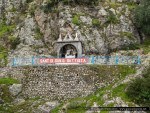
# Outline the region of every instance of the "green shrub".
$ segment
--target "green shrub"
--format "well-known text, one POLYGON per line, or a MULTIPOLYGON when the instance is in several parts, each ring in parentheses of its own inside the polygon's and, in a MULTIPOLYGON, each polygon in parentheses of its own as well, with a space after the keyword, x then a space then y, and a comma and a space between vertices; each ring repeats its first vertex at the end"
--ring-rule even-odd
POLYGON ((79 16, 75 15, 72 20, 72 23, 76 25, 80 25, 80 23, 79 16))
POLYGON ((144 53, 144 54, 148 54, 150 51, 150 38, 146 38, 142 44, 141 43, 140 48, 142 48, 144 53))
POLYGON ((5 52, 1 52, 0 55, 0 67, 6 66, 7 64, 7 53, 5 52))
POLYGON ((129 38, 129 39, 133 39, 134 35, 133 37, 133 33, 129 32, 120 32, 120 36, 123 37, 125 36, 129 38))
POLYGON ((4 46, 0 45, 0 67, 6 66, 7 63, 7 59, 8 51, 4 46))
POLYGON ((136 25, 137 28, 145 34, 149 36, 150 34, 150 7, 149 9, 150 4, 150 0, 141 0, 141 5, 138 5, 135 10, 134 13, 134 21, 136 25))
POLYGON ((107 20, 103 25, 104 27, 108 27, 110 24, 110 34, 112 34, 112 27, 117 24, 119 23, 119 19, 117 17, 112 11, 108 10, 109 15, 107 15, 107 20))
POLYGON ((86 109, 85 111, 86 103, 85 102, 79 101, 74 101, 70 102, 70 103, 67 107, 67 112, 70 113, 78 113, 76 112, 80 111, 80 113, 85 113, 86 109))
POLYGON ((37 7, 35 4, 31 4, 29 8, 29 12, 31 16, 35 16, 35 14, 34 13, 37 7))
MULTIPOLYGON (((8 85, 0 85, 1 92, 0 92, 1 95, 0 95, 2 100, 4 100, 5 103, 12 102, 13 99, 11 94, 9 90, 9 86, 8 85), (2 92, 2 93, 1 93, 2 92)), ((5 111, 5 108, 2 111, 4 110, 5 111)))
POLYGON ((137 4, 134 2, 131 2, 127 3, 129 10, 131 10, 131 11, 136 8, 137 4))
POLYGON ((74 101, 70 103, 68 107, 70 109, 75 109, 79 107, 80 107, 79 103, 75 101, 74 101))
POLYGON ((12 36, 9 36, 8 39, 9 43, 11 47, 11 49, 16 49, 17 45, 20 44, 20 39, 12 36))
POLYGON ((92 21, 92 25, 98 27, 100 26, 100 22, 99 19, 93 19, 92 21))
POLYGON ((12 32, 12 31, 15 27, 15 25, 6 25, 5 22, 1 22, 0 25, 0 38, 2 38, 2 37, 10 32, 12 32))
POLYGON ((119 3, 110 3, 110 7, 116 10, 118 10, 116 9, 122 5, 119 3))
POLYGON ((18 44, 20 43, 18 38, 16 38, 12 36, 11 35, 11 34, 13 31, 15 27, 15 25, 6 25, 5 21, 4 21, 0 23, 0 40, 4 42, 0 45, 0 67, 6 66, 7 62, 8 51, 11 49, 15 49, 18 44))
POLYGON ((133 50, 140 49, 140 45, 138 44, 129 44, 131 45, 124 46, 120 49, 122 50, 133 50))
POLYGON ((35 34, 35 39, 39 40, 40 39, 44 36, 43 35, 41 32, 39 27, 36 27, 35 32, 36 36, 35 34))
POLYGON ((112 96, 115 97, 120 97, 125 100, 127 101, 130 100, 125 92, 127 85, 126 84, 122 84, 118 86, 112 90, 112 96))
POLYGON ((132 81, 129 85, 127 89, 127 92, 126 92, 129 97, 132 100, 136 103, 143 106, 150 106, 150 82, 149 84, 150 78, 150 66, 144 74, 143 73, 143 78, 138 78, 132 81))
POLYGON ((15 79, 11 78, 0 78, 0 84, 13 85, 11 84, 19 83, 19 81, 15 79))

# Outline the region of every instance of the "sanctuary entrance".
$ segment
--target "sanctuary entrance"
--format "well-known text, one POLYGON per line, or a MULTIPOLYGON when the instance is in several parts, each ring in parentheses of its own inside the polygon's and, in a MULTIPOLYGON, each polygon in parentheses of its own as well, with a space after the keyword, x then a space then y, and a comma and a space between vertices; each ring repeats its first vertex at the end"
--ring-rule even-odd
POLYGON ((57 57, 60 58, 78 58, 82 56, 82 44, 78 37, 77 33, 75 38, 72 38, 69 32, 65 37, 66 38, 62 38, 61 34, 59 35, 59 39, 57 41, 55 45, 55 48, 57 52, 57 57))
POLYGON ((70 44, 66 44, 68 45, 64 45, 60 50, 60 53, 59 54, 61 58, 77 58, 77 49, 75 48, 76 47, 70 44))

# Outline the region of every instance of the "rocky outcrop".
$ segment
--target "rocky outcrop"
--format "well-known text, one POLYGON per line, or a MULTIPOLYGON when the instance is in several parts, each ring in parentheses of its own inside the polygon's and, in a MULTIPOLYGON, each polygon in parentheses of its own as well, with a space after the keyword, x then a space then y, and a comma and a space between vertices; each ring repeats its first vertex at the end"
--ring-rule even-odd
POLYGON ((58 101, 54 101, 52 102, 47 102, 43 105, 38 106, 38 111, 37 109, 36 113, 49 113, 50 111, 58 106, 59 106, 59 105, 58 101))
MULTIPOLYGON (((40 7, 40 4, 35 1, 32 2, 27 4, 26 1, 21 0, 16 2, 17 1, 12 1, 6 0, 8 1, 2 1, 1 4, 1 8, 3 4, 6 13, 7 20, 7 24, 14 20, 13 18, 18 17, 18 15, 20 15, 20 11, 19 11, 22 6, 25 6, 25 11, 27 16, 24 17, 24 23, 21 27, 20 25, 20 31, 18 32, 18 36, 21 40, 25 39, 25 43, 30 45, 34 44, 34 45, 38 44, 37 45, 41 44, 41 42, 37 42, 34 38, 34 30, 36 26, 35 24, 37 24, 43 34, 43 37, 46 43, 48 43, 52 46, 52 42, 54 42, 58 37, 59 31, 62 33, 67 34, 65 33, 69 31, 68 30, 72 33, 78 32, 81 36, 81 39, 85 45, 85 49, 87 50, 93 46, 101 53, 106 53, 109 48, 117 48, 126 43, 133 43, 139 40, 135 38, 137 34, 132 34, 134 31, 132 23, 129 18, 130 18, 130 12, 127 5, 123 4, 116 5, 115 8, 111 8, 111 3, 103 2, 98 6, 92 9, 87 6, 81 6, 83 7, 76 5, 75 7, 59 4, 58 9, 59 13, 51 13, 47 14, 42 10, 37 7, 40 7), (108 20, 109 16, 109 11, 112 11, 116 17, 118 19, 119 23, 117 23, 111 27, 110 23, 104 27, 104 22, 105 24, 108 20), (120 32, 128 32, 131 36, 134 39, 130 40, 128 36, 120 36, 120 32), (94 27, 96 26, 92 23, 94 19, 98 19, 100 22, 99 27, 101 28, 94 27), (79 24, 77 26, 73 21, 75 15, 79 16, 78 17, 79 24), (111 33, 110 34, 110 29, 112 29, 111 33), (111 46, 108 48, 108 44, 111 46), (126 40, 126 42, 123 41, 126 40), (59 25, 59 29, 58 28, 59 25)), ((47 3, 44 0, 43 3, 47 3)), ((18 18, 19 21, 21 17, 20 16, 19 19, 18 18)), ((97 24, 99 23, 94 23, 97 24)))
POLYGON ((128 7, 125 3, 117 3, 117 4, 109 2, 100 2, 97 6, 93 7, 86 5, 81 5, 76 4, 75 6, 70 5, 66 5, 60 2, 55 6, 50 6, 53 8, 48 7, 49 3, 48 0, 41 0, 39 1, 35 0, 31 1, 21 0, 17 1, 11 0, 5 0, 7 1, 2 0, 0 4, 0 11, 3 15, 6 21, 5 22, 7 25, 12 24, 16 26, 11 34, 12 37, 16 37, 20 42, 14 50, 8 50, 11 51, 8 55, 9 58, 8 63, 12 57, 17 56, 41 55, 42 54, 56 55, 56 50, 55 52, 54 47, 55 41, 58 39, 60 32, 64 37, 69 31, 74 38, 77 32, 83 45, 83 49, 85 54, 92 49, 96 50, 100 54, 106 54, 111 52, 111 50, 120 49, 131 44, 139 43, 140 41, 137 31, 134 28, 134 26, 130 18, 131 13, 128 7))
POLYGON ((83 42, 85 50, 89 50, 92 48, 96 48, 99 52, 104 54, 108 52, 109 49, 121 48, 122 46, 126 46, 130 44, 139 42, 138 36, 136 32, 134 35, 135 30, 133 25, 130 19, 130 12, 127 5, 120 5, 115 7, 115 9, 109 6, 111 4, 107 3, 105 3, 98 6, 96 7, 91 9, 87 7, 82 6, 84 7, 76 6, 77 7, 66 6, 61 9, 59 15, 60 13, 59 20, 60 32, 65 34, 68 31, 74 34, 76 31, 80 36, 80 40, 83 42), (109 17, 110 19, 113 15, 113 18, 116 18, 116 22, 110 22, 109 17), (110 10, 111 12, 113 14, 110 14, 110 10), (123 14, 119 13, 122 12, 123 14))
POLYGON ((9 89, 10 93, 14 96, 17 96, 22 90, 22 84, 13 84, 13 85, 9 87, 9 89))

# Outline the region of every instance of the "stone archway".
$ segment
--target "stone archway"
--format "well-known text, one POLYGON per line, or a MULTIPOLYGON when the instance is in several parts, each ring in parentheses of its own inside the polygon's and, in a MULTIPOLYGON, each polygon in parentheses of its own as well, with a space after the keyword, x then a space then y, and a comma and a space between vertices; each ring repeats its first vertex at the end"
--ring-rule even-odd
POLYGON ((55 44, 55 49, 57 52, 57 57, 60 58, 77 58, 82 57, 82 44, 78 37, 77 33, 75 38, 72 38, 71 34, 69 32, 62 40, 62 37, 60 33, 59 38, 55 44), (74 54, 75 56, 76 57, 70 56, 66 57, 65 55, 67 54, 74 54))
POLYGON ((78 50, 77 49, 74 45, 70 44, 67 44, 65 45, 60 48, 59 55, 60 58, 77 58, 78 54, 78 50))

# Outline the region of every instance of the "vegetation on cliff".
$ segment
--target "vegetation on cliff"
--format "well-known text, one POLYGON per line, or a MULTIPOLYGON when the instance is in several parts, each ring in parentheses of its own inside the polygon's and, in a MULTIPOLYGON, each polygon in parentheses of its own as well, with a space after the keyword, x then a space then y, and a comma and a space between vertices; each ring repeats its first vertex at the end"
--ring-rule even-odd
POLYGON ((138 78, 131 82, 128 87, 127 92, 127 94, 132 101, 142 106, 148 106, 146 107, 150 106, 150 82, 149 84, 150 78, 150 66, 142 76, 142 78, 138 78))
POLYGON ((148 0, 142 0, 141 4, 138 6, 136 8, 134 12, 135 12, 135 19, 134 20, 138 29, 144 33, 144 34, 149 35, 150 35, 150 1, 148 0))

